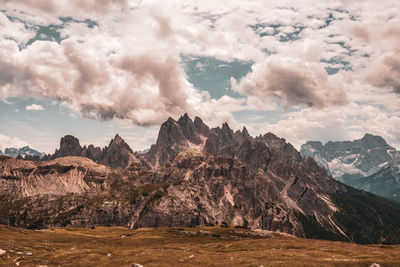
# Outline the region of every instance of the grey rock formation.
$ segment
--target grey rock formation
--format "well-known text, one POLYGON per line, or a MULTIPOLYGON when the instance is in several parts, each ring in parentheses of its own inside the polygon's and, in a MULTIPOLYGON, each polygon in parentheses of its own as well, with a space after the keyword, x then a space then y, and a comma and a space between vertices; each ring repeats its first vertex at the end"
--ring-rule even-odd
POLYGON ((310 141, 303 145, 302 146, 300 152, 305 157, 309 156, 314 158, 320 165, 325 167, 331 173, 333 177, 338 178, 345 174, 355 174, 359 173, 363 176, 367 176, 377 172, 385 165, 392 160, 396 152, 394 148, 388 145, 382 137, 369 134, 366 134, 362 139, 351 141, 343 141, 329 142, 324 145, 320 142, 310 141))
POLYGON ((44 153, 42 153, 36 150, 31 148, 29 146, 25 146, 21 148, 5 148, 4 154, 0 149, 0 155, 4 155, 15 158, 19 156, 31 158, 36 157, 40 159, 41 158, 44 156, 44 153))
POLYGON ((88 146, 89 147, 84 146, 80 154, 80 156, 89 158, 97 162, 102 160, 103 155, 103 151, 100 147, 96 147, 92 144, 88 146))
POLYGON ((129 166, 133 163, 137 163, 141 161, 137 157, 138 155, 135 156, 133 151, 125 141, 117 134, 114 139, 111 140, 109 146, 104 149, 103 154, 101 161, 104 164, 110 166, 114 168, 119 167, 125 168, 129 166))
POLYGON ((71 135, 67 135, 63 137, 62 137, 60 141, 60 149, 56 150, 53 156, 53 158, 63 157, 70 156, 78 156, 82 153, 82 148, 78 139, 71 135))
POLYGON ((400 180, 399 165, 400 152, 389 146, 382 137, 367 134, 361 139, 352 141, 334 142, 329 142, 324 145, 320 142, 316 141, 310 141, 301 146, 301 154, 305 157, 312 157, 319 165, 323 167, 335 178, 351 186, 388 198, 395 200, 400 201, 400 180))
POLYGON ((139 153, 135 153, 125 141, 117 134, 110 142, 108 146, 102 149, 100 147, 96 147, 92 145, 81 147, 79 140, 76 137, 69 135, 62 137, 60 143, 60 148, 56 150, 54 154, 45 156, 42 160, 50 160, 63 157, 76 156, 85 157, 114 168, 120 167, 123 168, 128 168, 131 164, 144 166, 144 168, 148 168, 147 164, 139 153))
POLYGON ((167 160, 172 156, 177 154, 178 152, 191 147, 202 146, 209 135, 209 128, 204 124, 200 118, 196 117, 194 123, 192 120, 186 113, 176 121, 172 118, 168 118, 168 120, 161 125, 156 144, 151 146, 149 152, 145 154, 145 158, 152 167, 157 168, 164 165, 167 160))

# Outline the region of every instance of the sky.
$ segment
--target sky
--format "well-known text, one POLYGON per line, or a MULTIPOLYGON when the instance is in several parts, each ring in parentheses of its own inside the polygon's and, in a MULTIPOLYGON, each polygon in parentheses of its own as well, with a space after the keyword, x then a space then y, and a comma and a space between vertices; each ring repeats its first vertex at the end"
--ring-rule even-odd
POLYGON ((105 146, 116 133, 123 137, 134 150, 144 150, 155 142, 160 124, 169 117, 178 118, 184 113, 201 118, 213 128, 226 122, 235 130, 246 126, 252 136, 273 132, 298 148, 308 140, 333 141, 360 139, 365 133, 380 135, 392 146, 400 149, 400 3, 396 0, 280 1, 242 0, 163 1, 147 0, 0 0, 0 148, 29 146, 47 153, 53 153, 63 135, 71 134, 79 138, 82 144, 105 146))

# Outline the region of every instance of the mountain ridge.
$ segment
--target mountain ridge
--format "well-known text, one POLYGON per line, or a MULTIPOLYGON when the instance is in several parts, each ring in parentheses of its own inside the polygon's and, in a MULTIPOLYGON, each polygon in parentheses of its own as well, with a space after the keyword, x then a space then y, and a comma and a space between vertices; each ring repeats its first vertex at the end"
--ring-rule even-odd
POLYGON ((3 153, 0 149, 0 155, 3 155, 15 158, 20 157, 21 159, 21 157, 33 160, 39 160, 45 156, 45 154, 29 147, 30 146, 25 146, 20 148, 15 148, 9 147, 11 148, 5 148, 4 152, 3 153))
POLYGON ((400 152, 393 147, 387 144, 382 137, 369 134, 365 134, 361 139, 350 141, 345 141, 327 142, 324 146, 321 142, 315 141, 309 141, 301 147, 301 154, 305 157, 312 157, 319 165, 323 167, 336 179, 356 188, 371 192, 376 194, 400 202, 400 152))
MULTIPOLYGON (((128 159, 132 151, 118 134, 103 151, 110 152, 110 161, 94 161, 77 156, 60 157, 49 161, 24 163, 10 159, 0 159, 0 183, 0 203, 1 214, 0 223, 34 229, 58 226, 88 227, 95 226, 159 227, 213 225, 221 223, 241 227, 279 231, 302 237, 322 238, 363 243, 400 243, 400 230, 396 225, 400 218, 400 206, 345 185, 333 179, 311 158, 303 158, 291 144, 271 133, 252 138, 245 129, 234 132, 226 122, 221 127, 209 128, 198 118, 193 121, 186 113, 177 120, 170 118, 161 125, 157 141, 147 153, 142 155, 139 161, 127 161, 117 167, 105 167, 113 162, 128 159), (54 180, 62 194, 44 193, 42 182, 54 180), (107 175, 96 174, 97 168, 102 168, 107 175), (397 211, 393 214, 388 215, 387 211, 397 211), (374 210, 371 216, 364 215, 374 210), (28 191, 28 195, 17 195, 28 191), (382 209, 377 209, 378 202, 382 209)), ((80 145, 73 137, 64 138, 57 153, 69 152, 78 154, 80 145)))

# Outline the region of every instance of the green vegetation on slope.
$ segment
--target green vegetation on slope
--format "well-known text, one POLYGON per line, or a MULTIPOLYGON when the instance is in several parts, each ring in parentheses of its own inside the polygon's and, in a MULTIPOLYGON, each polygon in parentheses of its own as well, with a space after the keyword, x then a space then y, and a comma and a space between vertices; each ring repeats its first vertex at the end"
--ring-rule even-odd
POLYGON ((341 211, 334 214, 334 218, 336 222, 346 234, 350 237, 352 241, 359 243, 369 243, 400 244, 400 204, 369 193, 348 187, 348 192, 339 193, 332 196, 333 201, 340 210, 341 211))
POLYGON ((306 216, 300 213, 295 214, 303 226, 305 234, 307 238, 322 239, 338 241, 348 241, 363 244, 400 244, 400 204, 375 195, 367 192, 358 190, 347 186, 348 191, 335 194, 331 196, 333 201, 340 211, 334 213, 332 218, 336 224, 347 236, 342 235, 337 228, 332 227, 331 223, 324 219, 318 221, 314 216, 306 216))

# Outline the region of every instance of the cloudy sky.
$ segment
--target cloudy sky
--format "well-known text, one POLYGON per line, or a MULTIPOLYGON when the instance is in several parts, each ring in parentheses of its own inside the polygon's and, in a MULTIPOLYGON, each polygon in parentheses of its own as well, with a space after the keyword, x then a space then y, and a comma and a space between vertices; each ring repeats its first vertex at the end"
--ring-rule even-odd
POLYGON ((82 144, 106 145, 117 132, 136 150, 146 149, 155 141, 160 124, 170 116, 176 118, 186 112, 193 116, 198 115, 212 127, 227 121, 234 130, 246 125, 252 136, 272 132, 286 139, 298 148, 307 140, 350 140, 361 138, 366 132, 383 136, 390 144, 400 149, 400 5, 397 0, 284 1, 238 0, 167 1, 143 0, 0 0, 0 148, 28 145, 44 152, 53 152, 63 135, 72 134, 79 138, 82 144))

